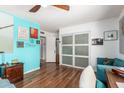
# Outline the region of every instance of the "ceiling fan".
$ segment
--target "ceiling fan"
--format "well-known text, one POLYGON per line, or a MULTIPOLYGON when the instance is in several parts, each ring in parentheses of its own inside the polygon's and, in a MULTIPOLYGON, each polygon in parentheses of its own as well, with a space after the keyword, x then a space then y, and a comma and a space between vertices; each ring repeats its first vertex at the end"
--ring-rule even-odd
MULTIPOLYGON (((70 7, 69 5, 52 5, 52 6, 62 9, 66 11, 69 11, 70 7)), ((35 5, 34 7, 29 10, 29 12, 35 13, 36 12, 41 8, 41 5, 35 5)))

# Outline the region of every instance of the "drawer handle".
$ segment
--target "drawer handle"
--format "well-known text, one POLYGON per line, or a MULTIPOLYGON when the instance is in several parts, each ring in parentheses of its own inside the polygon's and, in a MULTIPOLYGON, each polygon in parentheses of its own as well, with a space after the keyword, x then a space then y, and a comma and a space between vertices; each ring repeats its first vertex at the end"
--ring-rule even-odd
POLYGON ((7 75, 7 79, 9 76, 10 75, 7 75))

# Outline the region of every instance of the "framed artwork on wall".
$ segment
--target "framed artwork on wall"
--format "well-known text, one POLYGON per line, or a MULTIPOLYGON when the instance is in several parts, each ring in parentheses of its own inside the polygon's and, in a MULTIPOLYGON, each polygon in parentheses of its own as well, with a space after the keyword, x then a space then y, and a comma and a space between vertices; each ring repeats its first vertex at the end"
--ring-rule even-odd
POLYGON ((17 48, 24 48, 24 42, 22 41, 17 41, 17 48))
POLYGON ((111 31, 105 31, 104 34, 104 40, 107 41, 117 40, 118 39, 118 35, 117 30, 113 30, 111 31))
POLYGON ((36 44, 40 44, 40 40, 36 40, 36 44))
POLYGON ((29 37, 28 33, 28 29, 25 27, 19 26, 18 29, 18 40, 28 40, 28 35, 29 37))
POLYGON ((38 39, 38 29, 30 27, 30 38, 37 39, 38 39))
POLYGON ((103 38, 95 38, 93 39, 92 40, 92 45, 103 45, 103 38))

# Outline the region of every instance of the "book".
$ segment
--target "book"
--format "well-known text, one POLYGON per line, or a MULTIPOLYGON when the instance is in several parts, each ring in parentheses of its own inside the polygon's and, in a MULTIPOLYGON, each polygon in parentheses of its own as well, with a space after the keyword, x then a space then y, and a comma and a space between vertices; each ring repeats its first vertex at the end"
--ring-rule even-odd
POLYGON ((124 83, 120 82, 116 82, 116 83, 119 89, 120 88, 124 88, 124 83))

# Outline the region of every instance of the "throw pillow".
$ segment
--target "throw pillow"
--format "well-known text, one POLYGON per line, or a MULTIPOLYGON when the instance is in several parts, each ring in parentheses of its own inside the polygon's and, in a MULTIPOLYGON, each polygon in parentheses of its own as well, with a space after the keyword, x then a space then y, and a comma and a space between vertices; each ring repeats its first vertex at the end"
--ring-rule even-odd
POLYGON ((124 67, 124 61, 120 59, 116 58, 115 57, 115 61, 113 65, 119 67, 124 67))
POLYGON ((96 88, 105 88, 107 87, 103 84, 105 83, 103 83, 99 80, 97 78, 96 83, 96 88))
POLYGON ((103 64, 106 65, 113 65, 114 61, 114 60, 109 58, 105 58, 103 64))

